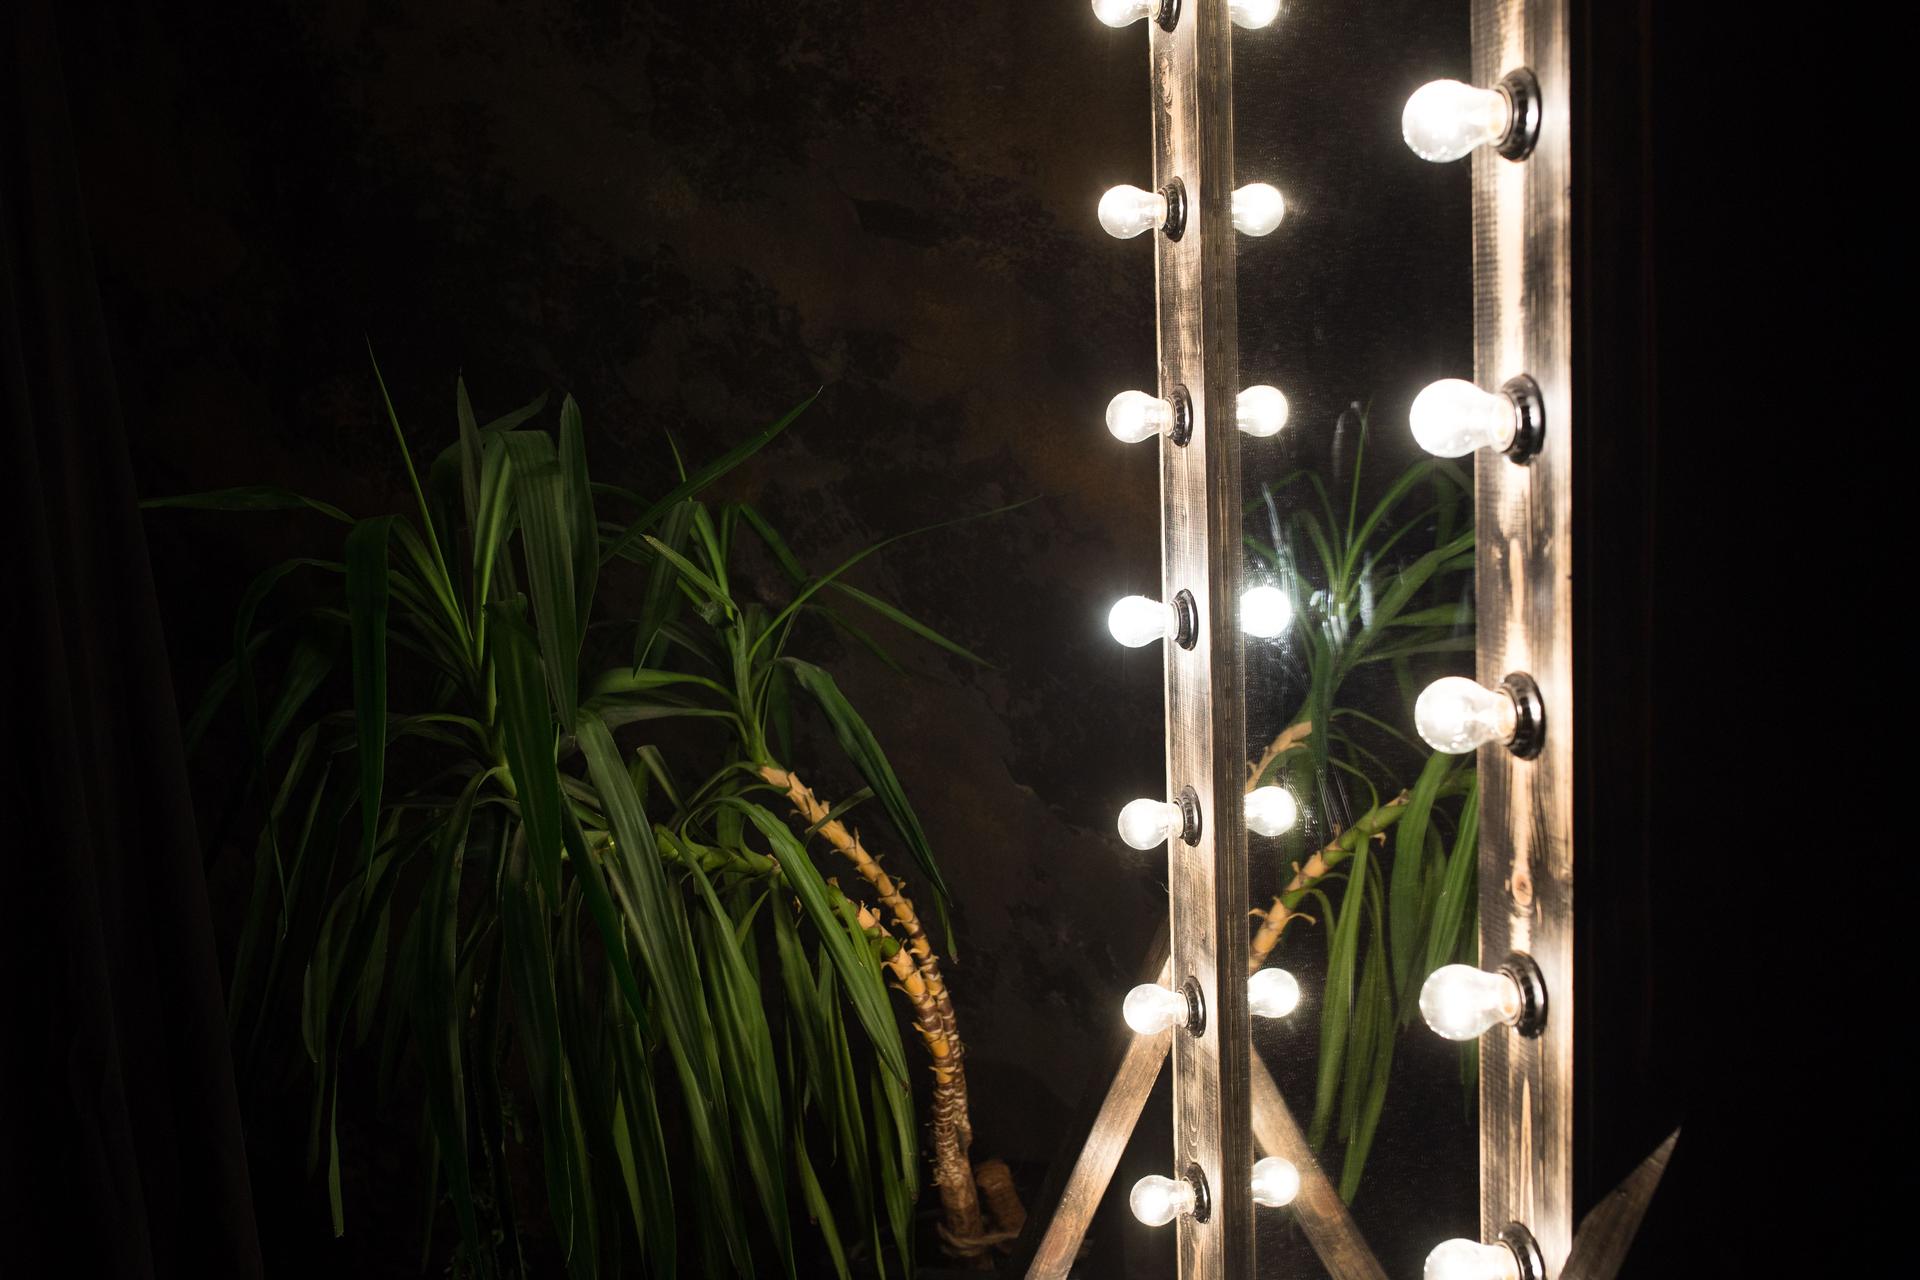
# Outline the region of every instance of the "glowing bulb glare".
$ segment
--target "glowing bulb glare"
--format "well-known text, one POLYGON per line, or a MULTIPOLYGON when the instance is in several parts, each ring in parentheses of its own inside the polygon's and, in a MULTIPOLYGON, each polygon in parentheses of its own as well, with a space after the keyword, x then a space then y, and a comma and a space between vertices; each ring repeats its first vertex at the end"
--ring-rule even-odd
POLYGON ((1289 791, 1279 785, 1265 785, 1247 793, 1245 800, 1246 826, 1260 836, 1275 837, 1293 828, 1298 816, 1297 804, 1289 791))
POLYGON ((1188 1021, 1190 1012, 1186 996, 1157 984, 1143 984, 1130 990, 1123 1004, 1123 1018, 1131 1030, 1142 1035, 1152 1035, 1188 1021))
POLYGON ((1441 1243, 1427 1256, 1423 1274, 1425 1280, 1519 1280, 1518 1260, 1510 1249, 1502 1245, 1487 1245, 1464 1239, 1453 1239, 1441 1243))
POLYGON ((1098 218, 1103 228, 1112 236, 1124 239, 1134 237, 1163 224, 1167 215, 1167 198, 1161 194, 1123 185, 1111 189, 1104 194, 1098 206, 1098 218))
POLYGON ((1250 1014, 1257 1017, 1274 1018, 1287 1016, 1297 1008, 1301 997, 1299 983, 1289 971, 1276 968, 1262 968, 1248 979, 1248 997, 1250 1014))
POLYGON ((1518 728, 1518 709, 1511 694, 1504 690, 1489 690, 1465 677, 1445 677, 1428 686, 1418 697, 1414 710, 1415 726, 1420 736, 1435 750, 1451 754, 1465 754, 1483 743, 1512 741, 1518 728))
POLYGON ((1273 437, 1286 425, 1289 413, 1289 406, 1286 396, 1278 389, 1270 385, 1260 384, 1245 388, 1239 393, 1236 403, 1236 425, 1241 432, 1257 438, 1273 437))
POLYGON ((1111 434, 1122 442, 1136 443, 1166 432, 1174 425, 1175 407, 1168 401, 1137 390, 1128 390, 1120 393, 1111 400, 1106 411, 1106 424, 1111 434))
POLYGON ((1519 407, 1506 394, 1485 392, 1469 381, 1445 378, 1422 389, 1410 408, 1409 421, 1415 439, 1425 451, 1440 457, 1462 457, 1484 447, 1504 451, 1514 443, 1519 427, 1519 407))
POLYGON ((1287 629, 1292 620, 1292 602, 1287 593, 1270 584, 1248 589, 1241 597, 1241 628, 1245 634, 1263 639, 1277 636, 1287 629))
POLYGON ((1267 1156, 1253 1165, 1251 1181, 1252 1197, 1256 1204, 1266 1207, 1278 1207, 1288 1204, 1297 1196, 1300 1186, 1300 1176, 1296 1167, 1290 1162, 1278 1156, 1267 1156))
POLYGON ((1512 104, 1504 93, 1451 80, 1439 80, 1424 85, 1409 98, 1403 112, 1403 138, 1410 149, 1422 159, 1438 163, 1462 159, 1479 146, 1499 142, 1506 134, 1512 118, 1512 104))
POLYGON ((1277 188, 1265 183, 1254 183, 1233 191, 1231 215, 1235 228, 1246 235, 1257 237, 1268 235, 1280 225, 1286 210, 1285 200, 1277 188))
POLYGON ((1143 647, 1174 633, 1177 627, 1177 614, 1171 606, 1145 596, 1127 596, 1116 602, 1110 610, 1108 621, 1110 633, 1117 642, 1131 648, 1143 647))
POLYGON ((1230 0, 1229 11, 1232 23, 1244 29, 1260 29, 1269 25, 1277 15, 1281 7, 1281 0, 1230 0))
POLYGON ((1118 820, 1118 831, 1124 842, 1133 848, 1144 851, 1151 850, 1166 842, 1171 835, 1181 830, 1183 823, 1180 807, 1176 804, 1145 798, 1130 801, 1121 811, 1118 820))
POLYGON ((1424 982, 1418 1001, 1423 1017, 1432 1030, 1446 1039, 1464 1041, 1476 1039, 1499 1022, 1514 1023, 1522 1013, 1523 995, 1515 979, 1504 973, 1491 973, 1462 963, 1436 969, 1424 982))
POLYGON ((1136 1219, 1148 1226, 1162 1226, 1181 1215, 1192 1212, 1196 1199, 1193 1187, 1183 1179, 1173 1179, 1155 1175, 1150 1175, 1135 1183, 1129 1197, 1129 1205, 1136 1219))

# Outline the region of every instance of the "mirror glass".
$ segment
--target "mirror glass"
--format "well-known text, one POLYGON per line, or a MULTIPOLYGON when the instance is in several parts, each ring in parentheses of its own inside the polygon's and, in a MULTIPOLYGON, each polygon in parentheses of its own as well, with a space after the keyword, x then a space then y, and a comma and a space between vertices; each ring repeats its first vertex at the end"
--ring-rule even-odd
MULTIPOLYGON (((1291 1205, 1257 1215, 1261 1276, 1362 1275, 1348 1259, 1361 1240, 1389 1276, 1419 1275, 1426 1253, 1442 1238, 1477 1235, 1476 1065, 1472 1048, 1436 1037, 1419 1017, 1419 987, 1436 966, 1474 957, 1475 788, 1472 756, 1437 756, 1414 733, 1414 699, 1436 677, 1473 674, 1473 458, 1436 459, 1417 446, 1408 428, 1411 401, 1430 381, 1473 376, 1469 161, 1438 165, 1416 158, 1402 138, 1402 107, 1422 83, 1469 75, 1469 6, 1462 0, 1392 0, 1366 8, 1289 4, 1269 29, 1235 33, 1233 103, 1237 183, 1268 182, 1285 197, 1285 216, 1270 234, 1238 240, 1238 298, 1242 384, 1274 387, 1284 399, 1284 425, 1269 437, 1243 437, 1249 787, 1278 787, 1249 799, 1250 819, 1284 831, 1248 835, 1255 955, 1261 966, 1291 974, 1300 995, 1292 1013, 1254 1020, 1256 1134, 1302 1134, 1320 1169, 1291 1205)), ((1279 420, 1281 400, 1264 396, 1265 429, 1279 420)), ((1283 1006, 1291 985, 1264 977, 1283 1006)))

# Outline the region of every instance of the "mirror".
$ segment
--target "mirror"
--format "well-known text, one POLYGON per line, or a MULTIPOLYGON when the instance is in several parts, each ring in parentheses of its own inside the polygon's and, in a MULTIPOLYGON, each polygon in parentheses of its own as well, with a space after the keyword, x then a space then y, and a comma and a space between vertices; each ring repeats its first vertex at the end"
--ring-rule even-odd
MULTIPOLYGON (((1249 798, 1249 826, 1285 830, 1248 836, 1254 960, 1296 980, 1299 1004, 1285 1016, 1254 1018, 1256 1107, 1262 1066, 1339 1198, 1322 1197, 1323 1233, 1355 1229, 1388 1275, 1417 1275, 1436 1240, 1477 1235, 1478 1147, 1474 1050, 1432 1034, 1417 1009, 1422 980, 1438 965, 1474 957, 1475 791, 1472 756, 1438 756, 1415 734, 1411 707, 1434 678, 1474 671, 1472 458, 1435 459, 1412 439, 1409 406, 1430 381, 1473 376, 1469 165, 1426 163, 1402 139, 1402 107, 1420 84, 1468 73, 1469 6, 1401 0, 1359 14, 1328 6, 1290 5, 1270 29, 1235 33, 1233 94, 1236 184, 1270 183, 1284 195, 1285 215, 1273 232, 1237 244, 1241 382, 1284 395, 1285 421, 1273 435, 1243 437, 1249 787, 1278 787, 1249 798)), ((1260 1276, 1362 1275, 1307 1229, 1308 1205, 1260 1211, 1256 1252, 1260 1276)), ((1263 391, 1270 420, 1280 403, 1263 391)))

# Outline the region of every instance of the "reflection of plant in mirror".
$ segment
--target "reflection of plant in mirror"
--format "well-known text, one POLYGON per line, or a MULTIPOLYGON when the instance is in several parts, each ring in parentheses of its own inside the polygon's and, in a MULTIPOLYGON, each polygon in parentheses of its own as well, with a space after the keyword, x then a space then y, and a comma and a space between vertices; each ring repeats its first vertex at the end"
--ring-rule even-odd
POLYGON ((1357 404, 1344 416, 1336 439, 1354 438, 1349 489, 1337 507, 1321 474, 1302 469, 1267 487, 1247 511, 1249 529, 1263 523, 1271 539, 1246 536, 1261 576, 1291 595, 1298 624, 1280 640, 1287 722, 1273 742, 1250 766, 1248 788, 1282 782, 1320 822, 1301 825, 1311 851, 1262 911, 1250 951, 1254 969, 1266 962, 1295 919, 1329 922, 1314 1113, 1308 1141, 1322 1151, 1331 1133, 1343 1144, 1339 1193, 1350 1202, 1356 1193, 1387 1094, 1397 1034, 1411 1019, 1425 974, 1472 950, 1478 805, 1472 758, 1432 753, 1407 733, 1420 668, 1473 652, 1471 578, 1474 556, 1470 477, 1451 461, 1425 458, 1396 477, 1378 498, 1362 509, 1368 414, 1357 404), (1376 715, 1354 704, 1364 699, 1388 710, 1376 715), (1318 904, 1319 917, 1301 914, 1308 898, 1318 904))
POLYGON ((427 1239, 443 1192, 458 1224, 457 1274, 548 1274, 552 1248, 575 1277, 623 1272, 790 1275, 811 1265, 795 1241, 808 1223, 843 1278, 860 1254, 879 1265, 884 1232, 909 1273, 919 1138, 903 1045, 885 985, 902 991, 932 1062, 930 1141, 947 1242, 976 1252, 992 1241, 976 1198, 961 1042, 938 960, 913 904, 845 821, 854 804, 872 798, 922 874, 924 894, 944 922, 947 894, 921 826, 881 748, 827 671, 786 653, 803 618, 823 619, 872 644, 836 606, 855 604, 966 660, 975 657, 842 577, 883 542, 823 575, 809 574, 754 508, 695 496, 776 436, 800 408, 692 475, 678 474, 651 496, 588 481, 579 408, 568 398, 555 436, 527 427, 546 399, 479 427, 459 386, 457 437, 420 481, 400 439, 418 513, 360 518, 280 490, 248 489, 157 501, 150 506, 313 509, 347 524, 342 560, 298 559, 266 571, 241 600, 236 651, 189 731, 196 738, 227 694, 238 693, 256 783, 277 779, 258 839, 255 885, 232 975, 231 1012, 245 1077, 312 1079, 309 1167, 326 1169, 335 1233, 345 1226, 336 1118, 343 1067, 377 1029, 382 1096, 404 1074, 424 1090, 429 1179, 427 1239), (803 699, 817 710, 866 788, 829 810, 793 770, 793 721, 803 699), (321 575, 322 603, 271 626, 255 626, 264 598, 293 573, 321 575), (595 584, 631 566, 634 614, 594 618, 595 584), (767 604, 742 591, 749 541, 784 585, 767 604), (344 656, 352 706, 314 716, 306 709, 344 656), (809 839, 866 882, 846 892, 816 869, 809 839), (530 1168, 555 1238, 540 1245, 527 1230, 530 1168), (524 1148, 516 1097, 531 1094, 539 1155, 524 1148), (582 679, 582 657, 614 647, 611 670, 582 679), (255 688, 270 658, 285 671, 270 699, 255 688), (622 746, 614 734, 645 724, 645 739, 622 746))

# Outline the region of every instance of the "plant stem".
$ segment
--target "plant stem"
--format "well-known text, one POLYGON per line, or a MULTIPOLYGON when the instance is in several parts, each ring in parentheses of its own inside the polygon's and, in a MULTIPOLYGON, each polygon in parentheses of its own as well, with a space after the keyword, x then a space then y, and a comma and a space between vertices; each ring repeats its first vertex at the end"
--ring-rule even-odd
MULTIPOLYGON (((915 1009, 915 1027, 932 1056, 931 1147, 934 1177, 943 1205, 942 1237, 958 1252, 969 1252, 984 1230, 969 1152, 972 1138, 962 1042, 950 996, 939 971, 938 961, 911 902, 862 844, 858 835, 836 819, 829 819, 830 810, 798 776, 772 763, 759 768, 760 776, 785 793, 795 812, 870 883, 902 937, 901 949, 884 962, 915 1009)), ((879 917, 863 906, 862 926, 879 925, 879 917)))

